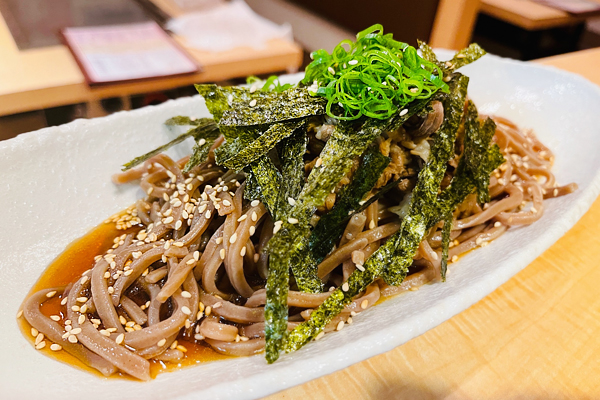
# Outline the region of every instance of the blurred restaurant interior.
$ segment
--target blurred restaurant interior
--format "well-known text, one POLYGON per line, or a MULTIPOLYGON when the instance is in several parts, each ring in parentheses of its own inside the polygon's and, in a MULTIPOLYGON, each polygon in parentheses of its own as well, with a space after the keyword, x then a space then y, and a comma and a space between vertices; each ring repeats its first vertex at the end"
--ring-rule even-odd
MULTIPOLYGON (((379 22, 398 39, 415 45, 417 39, 428 41, 433 47, 457 49, 475 40, 491 53, 520 60, 530 60, 600 46, 600 8, 568 12, 560 7, 561 1, 533 0, 429 0, 392 2, 373 0, 365 8, 359 0, 316 1, 312 0, 163 0, 0 0, 0 141, 24 132, 65 123, 77 118, 91 118, 159 103, 174 98, 195 95, 193 83, 212 82, 231 84, 244 83, 247 76, 256 75, 260 77, 300 71, 308 64, 310 52, 322 48, 330 50, 341 40, 354 37, 353 33, 379 22), (186 69, 172 61, 161 74, 151 69, 140 79, 136 74, 135 57, 145 50, 148 57, 157 57, 165 38, 136 36, 135 28, 157 26, 168 33, 169 44, 194 67, 186 69), (69 43, 68 33, 95 35, 106 42, 87 47, 98 63, 103 62, 122 73, 98 82, 88 75, 69 43), (129 29, 129 38, 110 43, 111 27, 129 29), (123 51, 129 56, 119 61, 114 56, 123 51), (93 31, 94 27, 103 27, 109 30, 93 31)), ((140 65, 149 63, 139 58, 140 65)))

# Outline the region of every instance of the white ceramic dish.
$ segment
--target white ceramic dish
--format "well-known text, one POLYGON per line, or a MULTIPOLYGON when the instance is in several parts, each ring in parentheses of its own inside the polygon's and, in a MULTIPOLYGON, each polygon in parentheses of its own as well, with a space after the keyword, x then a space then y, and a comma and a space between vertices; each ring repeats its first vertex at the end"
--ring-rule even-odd
MULTIPOLYGON (((451 267, 447 283, 431 285, 381 304, 356 318, 354 324, 270 365, 260 356, 209 363, 158 376, 154 381, 145 383, 116 379, 102 379, 53 360, 36 352, 21 335, 15 320, 15 314, 26 293, 44 269, 67 245, 112 214, 131 204, 141 193, 135 186, 114 187, 109 178, 123 162, 163 143, 174 135, 162 123, 173 115, 208 116, 201 97, 188 98, 93 120, 83 120, 26 134, 0 144, 0 201, 2 212, 0 238, 0 305, 0 397, 7 399, 46 398, 63 400, 81 398, 83 389, 86 400, 99 399, 118 393, 119 398, 165 399, 170 398, 257 398, 315 378, 391 349, 439 324, 485 296, 526 266, 568 230, 587 210, 600 191, 600 158, 595 155, 600 145, 600 89, 580 77, 554 69, 487 56, 462 71, 471 77, 470 94, 482 112, 508 117, 523 127, 534 128, 537 134, 556 154, 555 173, 560 183, 578 182, 579 190, 570 196, 548 201, 545 216, 533 226, 512 230, 490 245, 469 254, 451 267)), ((186 145, 173 151, 183 156, 186 145)))

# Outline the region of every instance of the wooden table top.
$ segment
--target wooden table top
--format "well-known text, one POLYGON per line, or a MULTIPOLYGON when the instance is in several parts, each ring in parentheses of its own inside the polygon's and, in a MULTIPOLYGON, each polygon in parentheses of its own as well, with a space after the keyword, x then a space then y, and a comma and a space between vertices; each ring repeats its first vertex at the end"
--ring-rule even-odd
MULTIPOLYGON (((303 54, 302 50, 298 45, 281 40, 272 40, 264 49, 242 48, 217 53, 188 49, 189 54, 202 66, 202 72, 183 76, 160 78, 141 81, 90 88, 84 81, 84 77, 67 47, 60 45, 19 51, 1 14, 0 17, 0 116, 76 103, 84 103, 110 97, 117 97, 166 90, 196 83, 220 81, 237 77, 283 71, 294 72, 301 66, 303 54)), ((175 16, 181 13, 175 6, 167 7, 171 2, 167 0, 152 0, 170 15, 175 16)))
POLYGON ((527 0, 481 0, 480 11, 488 15, 528 30, 538 30, 556 27, 576 24, 585 21, 586 18, 578 17, 557 9, 527 0))
MULTIPOLYGON (((326 376, 270 396, 266 400, 321 399, 357 400, 368 399, 545 399, 555 398, 600 399, 600 298, 598 289, 600 280, 600 241, 594 234, 600 223, 600 197, 573 228, 531 264, 492 293, 468 309, 420 336, 390 351, 326 376)), ((600 48, 537 61, 542 64, 551 65, 580 74, 600 86, 600 48)))

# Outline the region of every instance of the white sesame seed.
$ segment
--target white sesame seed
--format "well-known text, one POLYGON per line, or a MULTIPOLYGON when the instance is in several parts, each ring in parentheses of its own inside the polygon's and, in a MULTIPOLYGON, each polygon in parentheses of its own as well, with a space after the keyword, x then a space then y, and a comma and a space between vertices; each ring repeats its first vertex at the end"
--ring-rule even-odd
POLYGON ((349 65, 354 65, 358 64, 358 60, 351 60, 349 61, 348 62, 349 65))
POLYGON ((260 203, 260 201, 258 200, 254 200, 251 202, 251 206, 254 207, 258 206, 260 203))
POLYGON ((437 252, 433 251, 435 252, 432 252, 431 256, 433 260, 438 260, 439 257, 438 256, 437 252))
POLYGON ((78 322, 79 324, 83 324, 85 322, 86 318, 86 316, 84 315, 80 315, 78 318, 78 322))
POLYGON ((363 310, 367 308, 369 303, 368 299, 366 299, 362 301, 360 305, 361 309, 363 309, 363 310))
POLYGON ((349 286, 348 282, 344 282, 344 284, 342 286, 342 291, 346 292, 347 291, 349 290, 349 286))
POLYGON ((289 217, 288 220, 289 223, 292 224, 297 224, 299 222, 298 219, 291 217, 289 217))
POLYGON ((62 346, 58 344, 54 343, 50 346, 50 349, 53 351, 60 351, 62 348, 62 346))
POLYGON ((211 306, 207 306, 204 311, 206 316, 209 316, 210 315, 212 311, 212 307, 211 306))
POLYGON ((157 346, 159 346, 160 347, 165 345, 166 343, 166 339, 162 338, 164 339, 161 339, 161 340, 157 342, 157 346))
POLYGON ((343 329, 345 323, 343 322, 345 321, 341 321, 337 324, 336 329, 338 331, 339 331, 343 329))
POLYGON ((76 335, 80 333, 81 333, 82 329, 80 328, 75 328, 70 331, 70 332, 72 335, 76 335))
POLYGON ((366 271, 365 270, 364 266, 360 264, 357 264, 355 265, 358 270, 362 272, 366 271))
POLYGON ((483 241, 484 240, 480 237, 478 237, 475 242, 476 242, 476 245, 480 245, 483 241))
POLYGON ((231 202, 229 200, 225 199, 224 201, 223 199, 223 205, 229 207, 227 206, 231 206, 231 202))
POLYGON ((258 261, 260 257, 261 256, 257 253, 255 253, 253 257, 253 259, 255 263, 258 262, 258 261))
POLYGON ((80 307, 75 305, 71 307, 72 311, 78 312, 80 311, 80 307))
POLYGON ((288 197, 288 200, 287 198, 288 203, 292 206, 296 205, 296 203, 295 199, 291 198, 293 197, 288 197))
POLYGON ((184 315, 189 315, 191 314, 191 310, 187 306, 183 306, 181 310, 182 310, 182 313, 186 314, 184 315))
POLYGON ((245 220, 246 218, 247 220, 247 215, 245 214, 243 215, 236 220, 239 222, 241 222, 245 220))
POLYGON ((324 333, 326 332, 322 331, 315 337, 315 341, 319 340, 326 334, 324 333))
POLYGON ((234 244, 236 242, 237 238, 237 234, 235 232, 229 239, 229 243, 232 244, 234 244))
POLYGON ((335 71, 331 66, 329 67, 328 68, 328 72, 332 74, 333 75, 335 75, 335 71))
POLYGON ((400 116, 403 116, 407 114, 408 113, 408 109, 404 109, 400 112, 400 116))
POLYGON ((503 224, 502 223, 498 221, 494 223, 494 227, 499 227, 503 224))
POLYGON ((246 247, 245 246, 241 249, 240 253, 240 256, 244 257, 246 253, 246 247))
POLYGON ((274 225, 273 232, 273 234, 275 234, 281 229, 281 225, 276 225, 278 224, 274 225))
POLYGON ((315 167, 320 167, 322 164, 322 158, 319 157, 319 159, 318 157, 315 163, 315 167))
POLYGON ((250 236, 253 236, 255 232, 255 228, 256 230, 255 226, 251 226, 249 229, 250 236))
POLYGON ((34 347, 38 350, 39 350, 43 349, 46 345, 46 342, 44 341, 43 341, 39 343, 34 347))
POLYGON ((200 253, 199 251, 195 251, 193 254, 193 258, 197 261, 198 261, 200 257, 200 253))
POLYGON ((186 262, 187 265, 191 265, 197 262, 196 261, 194 258, 190 258, 192 259, 188 259, 186 262))
POLYGON ((254 99, 249 102, 249 106, 252 107, 256 106, 257 102, 257 101, 258 100, 254 99))
POLYGON ((40 343, 44 338, 44 334, 42 333, 38 333, 38 334, 35 339, 35 343, 36 345, 40 343))
POLYGON ((193 296, 187 291, 182 291, 181 293, 182 297, 186 298, 190 298, 193 296))
POLYGON ((68 336, 67 340, 71 343, 77 343, 78 341, 77 337, 75 335, 72 335, 68 336))
POLYGON ((57 292, 55 291, 51 291, 47 293, 46 296, 48 298, 50 298, 54 296, 57 292))
POLYGON ((54 321, 58 321, 56 322, 60 321, 61 317, 60 319, 60 316, 56 315, 51 315, 50 318, 51 319, 54 321))
POLYGON ((225 249, 221 249, 219 255, 220 253, 220 257, 223 261, 225 258, 225 249))
POLYGON ((209 210, 207 210, 205 214, 205 218, 208 219, 212 218, 211 217, 211 211, 209 210))
POLYGON ((371 220, 369 224, 369 229, 374 229, 376 226, 376 224, 374 220, 371 220))
POLYGON ((175 242, 174 241, 173 246, 179 247, 183 247, 184 245, 184 243, 182 242, 175 242))
POLYGON ((179 230, 182 226, 183 222, 180 220, 178 220, 175 225, 175 230, 179 230))
POLYGON ((459 260, 457 259, 460 258, 456 255, 454 255, 451 259, 451 260, 453 263, 459 260))
POLYGON ((223 237, 220 237, 216 238, 215 242, 217 243, 215 244, 221 244, 223 240, 223 237))
POLYGON ((251 217, 252 221, 255 222, 257 221, 258 217, 256 212, 254 211, 253 210, 251 217))
POLYGON ((89 277, 88 276, 84 276, 80 279, 82 280, 80 281, 82 285, 86 283, 88 281, 89 277))
POLYGON ((67 297, 66 297, 62 299, 60 304, 64 306, 67 303, 68 299, 67 297))

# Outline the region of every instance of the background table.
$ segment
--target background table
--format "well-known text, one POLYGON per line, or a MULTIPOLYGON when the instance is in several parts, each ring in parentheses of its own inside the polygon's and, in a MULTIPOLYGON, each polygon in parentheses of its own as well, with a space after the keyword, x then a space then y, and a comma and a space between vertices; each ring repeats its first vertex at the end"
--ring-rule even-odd
MULTIPOLYGON (((580 221, 563 237, 531 264, 491 294, 468 309, 422 335, 393 350, 324 377, 270 396, 267 400, 294 399, 426 399, 433 398, 456 399, 541 399, 559 398, 600 399, 600 267, 600 239, 596 236, 600 221, 600 198, 580 221)), ((580 74, 600 85, 600 48, 541 60, 541 64, 551 65, 580 74)))
MULTIPOLYGON (((162 91, 195 83, 220 81, 237 77, 284 71, 293 72, 299 68, 302 62, 303 52, 298 45, 281 40, 273 40, 263 49, 243 48, 217 53, 189 49, 189 53, 203 67, 200 73, 182 76, 151 79, 142 81, 91 88, 85 83, 83 75, 66 46, 60 45, 19 51, 2 16, 0 14, 0 116, 77 103, 89 103, 93 106, 101 99, 112 97, 122 97, 143 93, 162 91)), ((169 16, 176 16, 182 12, 168 0, 151 0, 169 16)), ((90 118, 96 114, 87 112, 90 118)))

